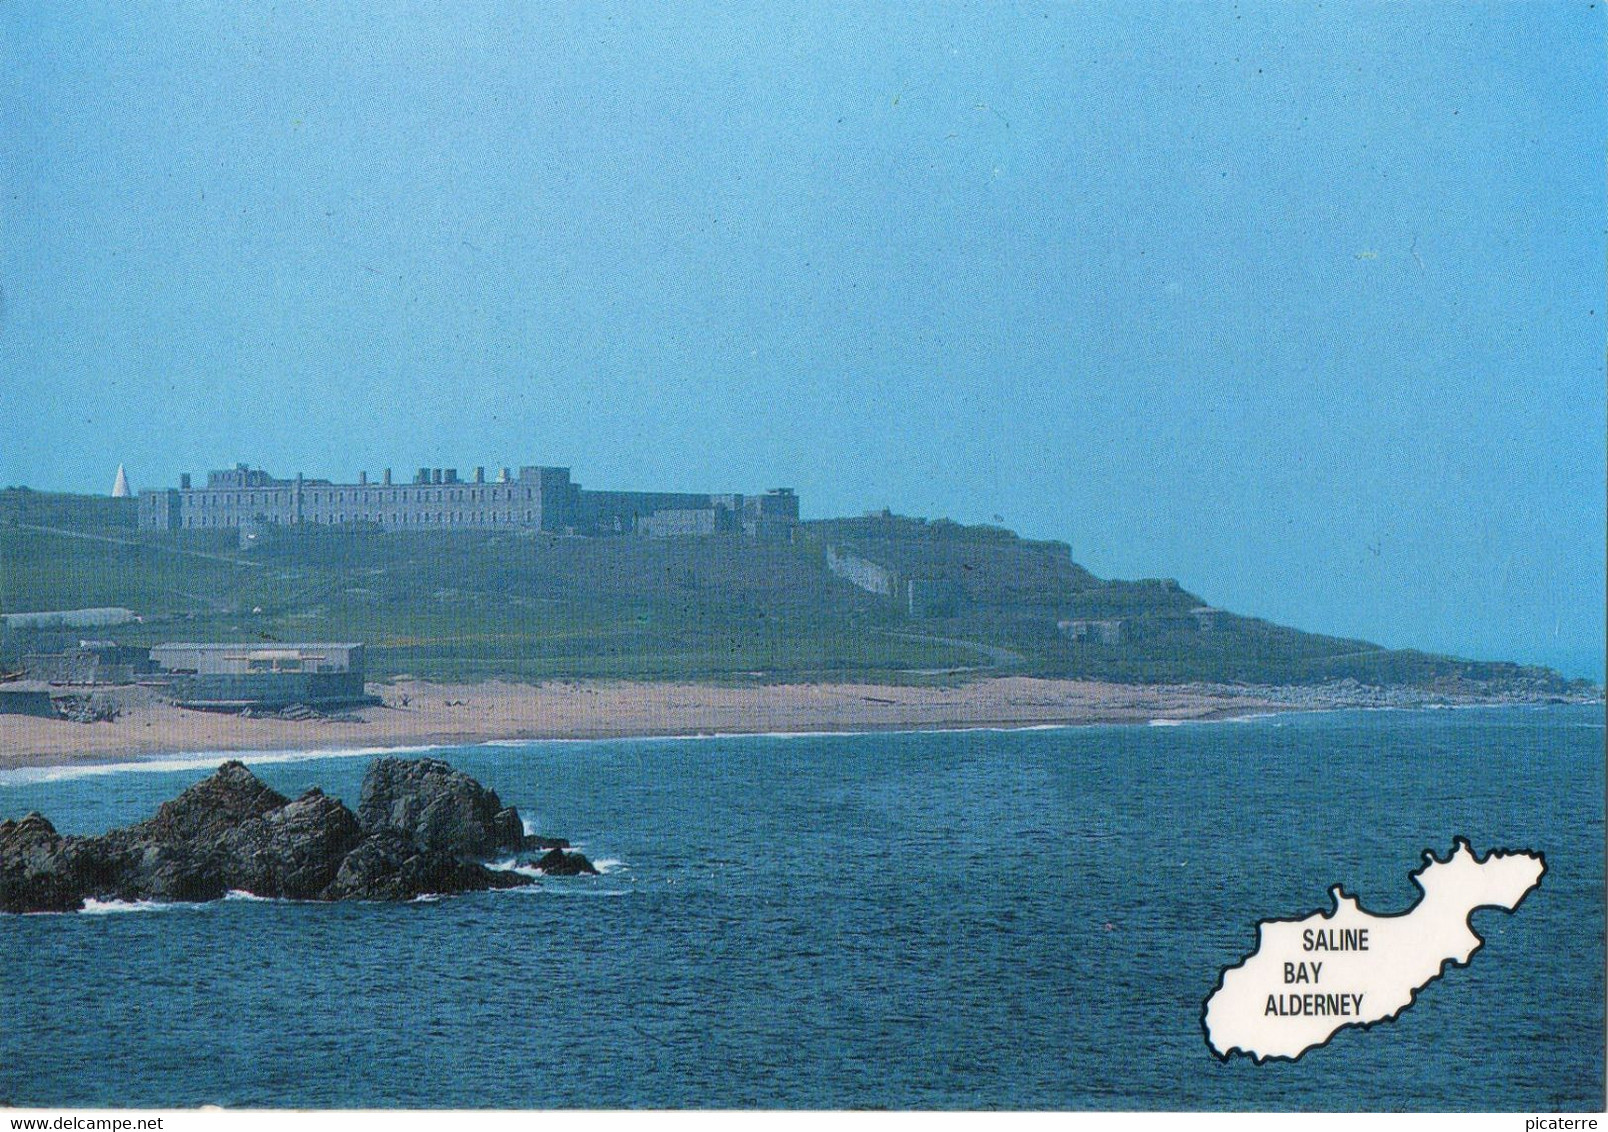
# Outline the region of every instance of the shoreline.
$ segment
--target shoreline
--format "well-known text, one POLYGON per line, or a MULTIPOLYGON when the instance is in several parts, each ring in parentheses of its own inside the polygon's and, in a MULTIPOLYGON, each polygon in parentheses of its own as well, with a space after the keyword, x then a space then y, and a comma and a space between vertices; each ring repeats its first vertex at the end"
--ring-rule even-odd
POLYGON ((533 741, 820 735, 948 730, 1003 730, 1112 724, 1218 722, 1284 713, 1371 707, 1473 706, 1528 702, 1514 697, 1410 695, 1387 689, 1122 684, 1027 677, 997 677, 946 688, 847 683, 732 686, 686 683, 581 682, 441 684, 406 679, 370 688, 386 702, 342 716, 295 720, 186 711, 137 688, 118 688, 96 693, 116 699, 122 714, 113 722, 82 723, 20 716, 0 716, 0 770, 130 764, 169 756, 310 751, 325 755, 533 741))

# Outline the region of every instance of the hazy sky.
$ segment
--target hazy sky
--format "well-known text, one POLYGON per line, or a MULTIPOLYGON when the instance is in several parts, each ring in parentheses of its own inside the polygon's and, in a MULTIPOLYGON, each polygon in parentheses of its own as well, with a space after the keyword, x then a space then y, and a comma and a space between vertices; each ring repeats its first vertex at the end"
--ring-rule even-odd
POLYGON ((1172 576, 1218 605, 1310 629, 1471 656, 1539 661, 1600 678, 1605 634, 1605 24, 1601 3, 1313 3, 753 6, 376 4, 366 13, 232 2, 159 6, 9 4, 0 9, 0 483, 105 493, 122 461, 137 491, 238 462, 344 480, 385 467, 565 464, 586 487, 746 490, 795 486, 807 518, 876 509, 1004 524, 1073 544, 1076 558, 1104 577, 1172 576))

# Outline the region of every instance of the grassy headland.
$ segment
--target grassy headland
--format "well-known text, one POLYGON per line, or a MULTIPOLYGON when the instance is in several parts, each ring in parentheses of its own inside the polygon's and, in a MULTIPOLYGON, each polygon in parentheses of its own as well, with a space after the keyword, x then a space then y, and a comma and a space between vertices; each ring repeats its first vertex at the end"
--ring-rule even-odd
MULTIPOLYGON (((1588 687, 1539 668, 1452 659, 1308 633, 1227 612, 1197 613, 1209 603, 1168 580, 1099 580, 1073 562, 1066 544, 1025 540, 1006 530, 890 516, 806 522, 790 544, 730 536, 577 538, 521 533, 402 533, 309 527, 277 531, 246 552, 232 532, 138 532, 134 501, 7 489, 0 492, 0 611, 23 611, 124 605, 143 619, 108 632, 124 645, 174 641, 356 640, 368 643, 371 678, 411 676, 440 681, 586 679, 763 682, 947 683, 975 676, 1015 675, 1147 684, 1201 682, 1291 685, 1349 679, 1373 685, 1483 682, 1564 693, 1588 687), (898 596, 869 593, 828 570, 828 547, 886 569, 898 596), (1072 640, 1061 624, 1073 621, 1120 622, 1120 641, 1072 640), (906 584, 912 579, 931 599, 912 611, 906 584)), ((13 651, 23 644, 14 632, 2 646, 13 651)))

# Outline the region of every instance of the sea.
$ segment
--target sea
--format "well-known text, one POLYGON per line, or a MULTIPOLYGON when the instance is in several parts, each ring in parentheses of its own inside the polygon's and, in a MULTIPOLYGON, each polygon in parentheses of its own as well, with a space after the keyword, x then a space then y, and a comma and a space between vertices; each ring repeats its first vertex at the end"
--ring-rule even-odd
MULTIPOLYGON (((45 1107, 1066 1109, 1531 1111, 1601 1109, 1604 1102, 1604 711, 1601 705, 1293 714, 1205 724, 498 744, 431 750, 495 789, 539 831, 570 837, 604 875, 539 880, 527 889, 389 904, 321 904, 234 898, 206 905, 97 905, 85 913, 0 918, 0 1105, 45 1107), (1324 910, 1337 883, 1374 913, 1402 912, 1418 898, 1409 874, 1463 836, 1475 847, 1543 851, 1546 877, 1514 912, 1476 911, 1471 924, 1486 941, 1467 967, 1451 967, 1393 1022, 1345 1031, 1293 1062, 1220 1061, 1204 1041, 1201 1009, 1223 970, 1255 950, 1257 921, 1324 910)), ((64 832, 89 834, 139 820, 220 762, 221 756, 0 775, 0 817, 41 810, 64 832)), ((369 754, 278 753, 245 758, 261 777, 289 796, 315 784, 355 805, 369 754)))

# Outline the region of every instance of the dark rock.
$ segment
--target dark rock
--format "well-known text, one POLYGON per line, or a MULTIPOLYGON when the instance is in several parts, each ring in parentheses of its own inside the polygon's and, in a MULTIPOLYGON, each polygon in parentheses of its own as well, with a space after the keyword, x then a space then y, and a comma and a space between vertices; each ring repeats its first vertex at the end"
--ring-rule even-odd
MULTIPOLYGON (((498 811, 494 816, 492 822, 492 833, 494 840, 494 848, 513 851, 520 848, 525 837, 522 819, 514 807, 507 807, 498 811)), ((497 797, 493 792, 492 797, 497 797)))
MULTIPOLYGON (((421 896, 523 886, 530 881, 521 874, 490 869, 472 858, 527 845, 519 815, 476 781, 439 761, 382 759, 369 768, 359 815, 314 787, 291 803, 234 760, 160 807, 150 820, 91 838, 63 837, 39 814, 0 823, 0 912, 65 911, 80 909, 86 898, 173 901, 212 901, 234 888, 261 896, 328 900, 351 899, 400 900, 421 896)), ((595 871, 585 859, 556 849, 542 860, 564 875, 595 871)))
POLYGON ((243 824, 285 806, 288 800, 265 784, 237 760, 229 760, 210 776, 161 805, 152 819, 90 839, 77 849, 80 873, 91 895, 126 900, 203 901, 222 897, 231 886, 226 879, 227 856, 221 851, 224 838, 243 824))
POLYGON ((463 857, 485 857, 500 851, 515 851, 522 845, 523 827, 516 810, 504 807, 496 793, 441 760, 382 758, 370 764, 364 779, 358 817, 365 834, 391 829, 407 834, 422 846, 463 857))
POLYGON ((586 857, 578 852, 566 853, 561 848, 554 848, 532 864, 545 875, 557 876, 598 875, 598 871, 586 857))
POLYGON ((465 861, 439 850, 422 847, 409 836, 394 829, 383 829, 364 838, 344 859, 336 876, 321 897, 327 900, 406 900, 427 894, 450 893, 523 886, 530 881, 520 874, 489 869, 477 862, 465 861))
POLYGON ((191 843, 216 839, 250 818, 259 817, 286 804, 288 800, 261 781, 238 760, 231 760, 221 765, 214 774, 190 787, 175 798, 162 804, 153 818, 122 831, 135 841, 162 844, 191 843))
POLYGON ((65 841, 42 815, 31 812, 20 821, 0 821, 0 912, 74 911, 82 907, 83 900, 71 865, 62 852, 65 841))
MULTIPOLYGON (((111 863, 112 884, 93 895, 129 901, 139 900, 200 902, 218 899, 226 894, 228 887, 213 846, 206 844, 195 845, 147 843, 128 849, 114 857, 98 857, 111 863)), ((86 847, 92 854, 97 847, 91 841, 86 847)))
POLYGON ((262 896, 307 899, 318 897, 334 879, 346 856, 363 839, 356 816, 341 803, 314 787, 297 800, 246 821, 224 835, 219 844, 225 886, 262 896))
POLYGON ((570 847, 570 842, 565 838, 540 835, 527 835, 523 837, 519 848, 526 851, 542 851, 552 849, 566 849, 570 847))

